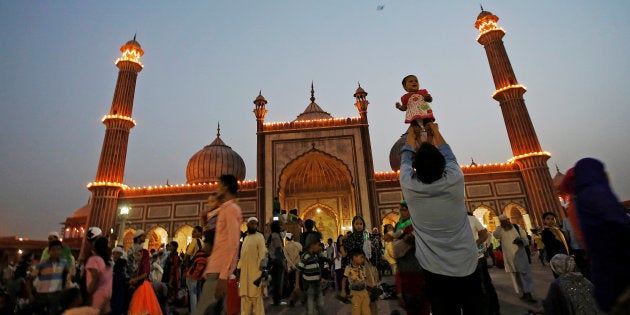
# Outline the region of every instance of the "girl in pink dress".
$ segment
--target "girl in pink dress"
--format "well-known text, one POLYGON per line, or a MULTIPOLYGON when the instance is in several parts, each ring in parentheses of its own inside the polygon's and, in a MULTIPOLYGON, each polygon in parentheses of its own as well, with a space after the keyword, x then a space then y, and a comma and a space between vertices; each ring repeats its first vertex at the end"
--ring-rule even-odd
POLYGON ((88 259, 85 267, 88 272, 86 273, 87 279, 87 291, 91 298, 91 305, 92 307, 100 310, 100 314, 108 314, 110 311, 110 303, 112 292, 113 272, 109 248, 107 239, 103 237, 99 237, 95 242, 93 250, 93 255, 88 259))

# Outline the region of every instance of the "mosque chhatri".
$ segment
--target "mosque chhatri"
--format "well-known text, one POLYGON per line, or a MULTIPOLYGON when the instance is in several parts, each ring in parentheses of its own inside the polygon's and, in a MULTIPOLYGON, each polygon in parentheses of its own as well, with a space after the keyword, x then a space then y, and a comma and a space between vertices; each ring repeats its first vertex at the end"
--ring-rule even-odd
MULTIPOLYGON (((98 226, 107 234, 123 239, 127 247, 135 230, 142 229, 148 233, 148 248, 156 248, 167 241, 177 240, 181 248, 190 241, 192 227, 201 224, 201 215, 207 208, 207 199, 217 186, 221 174, 233 174, 240 182, 239 203, 243 211, 243 217, 256 216, 263 222, 269 223, 272 219, 273 199, 278 197, 283 209, 297 209, 299 217, 316 221, 325 238, 333 238, 351 228, 351 219, 356 215, 364 216, 368 227, 398 222, 398 202, 403 199, 398 180, 400 161, 398 150, 403 144, 405 138, 393 139, 390 155, 391 172, 374 172, 368 116, 368 94, 360 85, 354 94, 358 117, 333 117, 318 105, 312 87, 309 106, 291 122, 266 122, 267 101, 260 93, 253 101, 253 111, 257 127, 257 146, 255 180, 245 180, 246 170, 242 157, 222 140, 218 128, 216 139, 193 155, 187 163, 185 184, 138 187, 130 187, 124 184, 125 161, 130 131, 135 125, 132 113, 136 80, 143 67, 140 60, 144 52, 135 38, 121 47, 122 56, 115 62, 119 71, 110 112, 103 118, 105 135, 95 180, 87 185, 92 194, 91 201, 66 220, 62 235, 67 241, 83 239, 87 227, 98 226), (120 215, 121 208, 130 209, 127 215, 120 215)), ((497 24, 499 17, 483 10, 473 25, 480 31, 477 40, 485 49, 496 89, 492 96, 500 105, 514 158, 503 163, 462 166, 466 183, 465 190, 467 207, 492 231, 498 223, 498 215, 504 214, 527 229, 542 225, 542 212, 553 211, 563 218, 562 208, 547 165, 550 154, 542 150, 523 99, 526 88, 518 83, 502 41, 505 31, 497 24)))

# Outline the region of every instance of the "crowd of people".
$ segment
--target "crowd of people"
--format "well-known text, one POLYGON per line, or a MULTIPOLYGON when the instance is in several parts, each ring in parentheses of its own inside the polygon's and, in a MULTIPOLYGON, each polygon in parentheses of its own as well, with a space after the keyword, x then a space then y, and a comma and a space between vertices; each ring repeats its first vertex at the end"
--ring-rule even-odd
POLYGON ((531 309, 534 314, 627 314, 630 309, 630 272, 627 267, 630 255, 627 245, 630 240, 630 216, 612 193, 602 163, 593 159, 582 159, 566 175, 561 192, 571 200, 563 221, 552 212, 543 213, 544 226, 531 230, 532 234, 503 214, 499 215, 500 224, 492 234, 465 207, 463 174, 450 147, 434 122, 427 122, 423 131, 431 135, 421 137, 410 127, 401 155, 400 183, 404 199, 399 203, 400 222, 370 229, 361 215, 352 218, 352 231, 324 241, 315 221, 299 219, 296 209, 285 212, 276 198, 273 203, 273 220, 266 224, 255 217, 244 219, 237 200, 238 182, 233 175, 222 175, 216 191, 208 200, 210 211, 203 214, 203 224, 194 228, 191 242, 182 248, 174 241, 155 251, 145 249, 146 232, 135 230, 132 247, 126 253, 122 247, 113 247, 97 226, 89 228, 83 257, 76 259, 55 232, 50 233, 48 245, 37 262, 32 253, 24 253, 19 263, 9 262, 2 272, 1 314, 176 314, 184 308, 194 315, 217 314, 263 314, 284 307, 304 307, 307 314, 326 314, 323 296, 329 291, 342 303, 351 304, 352 315, 379 314, 379 299, 397 298, 406 314, 500 314, 499 300, 488 271, 488 258, 492 258, 492 266, 502 266, 511 277, 516 294, 534 307, 538 301, 534 295, 534 279, 531 272, 532 256, 538 255, 542 265, 549 265, 554 278, 539 309, 531 309), (382 282, 385 274, 394 274, 395 288, 382 282), (264 296, 270 296, 272 309, 265 308, 264 296), (240 231, 244 221, 247 231, 240 231))

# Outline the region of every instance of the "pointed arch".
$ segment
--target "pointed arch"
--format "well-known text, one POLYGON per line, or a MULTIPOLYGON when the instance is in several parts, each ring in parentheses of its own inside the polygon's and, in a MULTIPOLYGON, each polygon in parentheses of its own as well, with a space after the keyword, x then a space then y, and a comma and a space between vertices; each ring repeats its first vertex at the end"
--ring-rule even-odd
POLYGON ((166 229, 162 226, 156 225, 151 228, 147 234, 147 239, 144 245, 149 251, 153 249, 157 250, 164 244, 168 241, 168 234, 166 229))
POLYGON ((480 220, 483 225, 485 226, 488 231, 493 232, 498 224, 498 214, 496 210, 488 206, 484 205, 480 205, 473 211, 473 215, 480 220))
POLYGON ((322 234, 323 239, 331 238, 335 241, 341 230, 340 223, 339 225, 340 220, 338 214, 330 207, 326 205, 319 203, 314 203, 303 211, 301 216, 302 220, 311 219, 315 221, 318 229, 322 234))
POLYGON ((277 194, 282 198, 284 195, 299 194, 304 192, 317 191, 321 192, 332 191, 350 191, 354 185, 349 167, 341 160, 334 156, 314 148, 297 157, 287 164, 280 174, 277 194))
POLYGON ((186 246, 191 242, 192 242, 192 233, 194 228, 190 225, 186 224, 181 226, 175 231, 173 239, 175 241, 178 243, 178 252, 181 252, 186 250, 186 246))
POLYGON ((531 220, 527 211, 522 205, 515 203, 509 203, 504 207, 503 212, 510 220, 513 223, 517 224, 528 232, 532 228, 531 224, 531 220))

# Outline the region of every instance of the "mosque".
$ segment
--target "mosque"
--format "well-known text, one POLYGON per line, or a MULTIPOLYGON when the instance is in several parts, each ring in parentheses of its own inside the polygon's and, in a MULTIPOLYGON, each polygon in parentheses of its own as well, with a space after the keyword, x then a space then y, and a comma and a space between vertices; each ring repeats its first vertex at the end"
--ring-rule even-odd
MULTIPOLYGON (((124 184, 125 161, 130 131, 135 125, 132 112, 136 80, 143 67, 140 59, 144 52, 135 38, 121 47, 122 56, 116 62, 119 71, 110 112, 101 120, 106 127, 102 150, 95 180, 87 185, 92 194, 90 202, 65 220, 62 234, 65 240, 81 240, 88 226, 97 226, 129 247, 134 230, 142 229, 148 233, 148 247, 153 249, 170 240, 176 240, 182 249, 189 242, 192 228, 201 224, 201 215, 207 210, 207 199, 217 186, 221 174, 233 174, 240 182, 239 201, 244 217, 255 216, 267 223, 272 220, 273 201, 277 197, 283 209, 297 209, 299 218, 315 220, 325 238, 332 238, 351 229, 351 218, 361 214, 369 227, 398 222, 398 204, 402 197, 398 179, 400 164, 399 148, 404 144, 404 138, 393 139, 390 160, 392 172, 374 172, 368 116, 368 94, 360 85, 354 93, 357 117, 335 117, 318 106, 312 86, 309 105, 291 122, 265 122, 267 100, 260 93, 253 101, 253 111, 257 127, 257 161, 254 180, 245 180, 246 172, 244 159, 222 140, 219 128, 216 139, 193 155, 187 163, 185 184, 138 187, 130 187, 124 184)), ((505 31, 497 24, 499 17, 483 10, 473 25, 480 31, 477 40, 485 49, 496 89, 492 97, 499 102, 513 154, 511 159, 502 163, 462 166, 466 183, 465 190, 467 207, 492 231, 498 223, 498 215, 505 214, 526 229, 542 225, 542 212, 553 211, 563 218, 562 207, 547 165, 550 154, 542 150, 523 99, 526 88, 518 83, 502 41, 505 31)), ((563 175, 558 172, 555 182, 563 175)))

